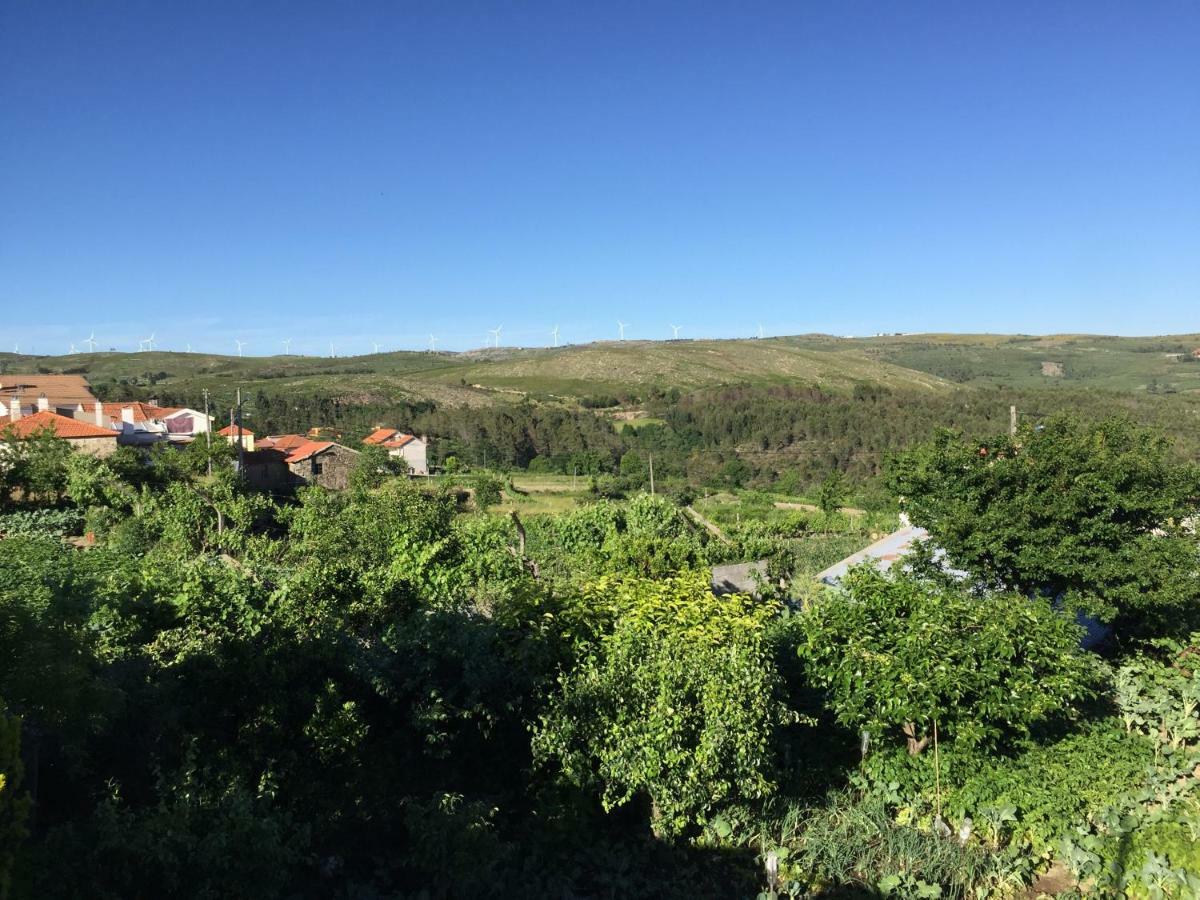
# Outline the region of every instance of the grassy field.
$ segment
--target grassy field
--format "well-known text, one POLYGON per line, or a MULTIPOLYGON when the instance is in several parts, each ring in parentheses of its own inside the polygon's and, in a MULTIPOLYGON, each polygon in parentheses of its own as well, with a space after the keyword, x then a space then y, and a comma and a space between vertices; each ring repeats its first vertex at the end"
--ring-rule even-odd
MULTIPOLYGON (((1200 390, 1200 360, 1192 360, 1191 351, 1200 346, 1200 335, 1130 338, 1078 335, 1029 336, 921 334, 851 339, 809 335, 752 340, 634 341, 534 349, 501 348, 463 353, 398 352, 339 358, 292 356, 244 357, 159 351, 143 353, 91 353, 48 357, 0 353, 0 384, 6 372, 84 373, 96 386, 124 381, 142 388, 197 393, 200 387, 262 389, 277 394, 318 393, 350 402, 427 399, 450 405, 483 406, 524 397, 567 402, 600 395, 643 396, 649 390, 685 390, 729 384, 811 383, 836 392, 867 381, 899 389, 939 391, 958 386, 1008 385, 1013 387, 1076 388, 1162 392, 1200 390)), ((623 428, 649 423, 635 418, 623 428)))

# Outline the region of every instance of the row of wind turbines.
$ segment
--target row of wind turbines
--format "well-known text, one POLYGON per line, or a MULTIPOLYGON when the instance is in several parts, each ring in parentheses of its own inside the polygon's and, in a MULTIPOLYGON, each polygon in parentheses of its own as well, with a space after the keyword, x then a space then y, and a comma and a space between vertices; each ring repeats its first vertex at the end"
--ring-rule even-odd
MULTIPOLYGON (((493 329, 488 329, 485 344, 499 349, 503 328, 503 324, 493 329)), ((138 352, 150 352, 155 349, 156 333, 152 333, 149 337, 138 341, 138 352)), ((560 347, 561 328, 556 324, 549 334, 552 339, 552 347, 560 347)), ((87 346, 89 352, 94 352, 97 344, 94 329, 87 338, 80 342, 87 346)), ((244 356, 244 350, 251 343, 246 340, 234 339, 238 357, 244 356)), ((630 324, 617 319, 618 341, 625 341, 625 330, 630 324)), ((429 336, 429 352, 436 352, 439 338, 432 332, 429 336)), ((284 349, 284 355, 290 355, 293 339, 289 338, 279 341, 284 349)), ((682 326, 671 324, 672 340, 678 340, 682 326)), ((329 343, 329 357, 337 357, 337 348, 334 342, 329 343)), ((383 345, 376 341, 372 341, 373 352, 378 355, 382 350, 383 345)), ((757 336, 760 340, 766 336, 761 322, 757 327, 757 336)), ((70 343, 70 351, 73 354, 77 352, 76 344, 70 343)), ((14 345, 14 352, 19 353, 19 345, 14 345)), ((190 342, 185 352, 192 352, 190 342)))

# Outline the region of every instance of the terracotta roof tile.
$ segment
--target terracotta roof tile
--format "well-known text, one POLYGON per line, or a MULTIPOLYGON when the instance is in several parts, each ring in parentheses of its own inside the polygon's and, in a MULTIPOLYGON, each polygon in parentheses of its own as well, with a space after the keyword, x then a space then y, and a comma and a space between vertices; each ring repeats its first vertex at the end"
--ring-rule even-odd
POLYGON ((333 446, 336 442, 328 441, 309 441, 294 450, 287 458, 288 464, 299 462, 319 453, 323 452, 333 446))
POLYGON ((379 428, 363 439, 363 443, 370 445, 382 444, 391 439, 397 433, 396 429, 383 428, 379 428))
MULTIPOLYGON (((232 436, 236 437, 239 433, 239 429, 237 425, 229 425, 219 430, 218 435, 229 437, 232 436)), ((242 425, 240 432, 244 437, 255 437, 254 432, 242 425)))
POLYGON ((66 439, 93 438, 111 438, 116 440, 117 432, 87 422, 63 416, 47 411, 42 411, 31 415, 19 417, 14 423, 8 416, 0 417, 0 433, 8 434, 13 433, 20 439, 24 439, 43 429, 50 429, 56 436, 66 439))

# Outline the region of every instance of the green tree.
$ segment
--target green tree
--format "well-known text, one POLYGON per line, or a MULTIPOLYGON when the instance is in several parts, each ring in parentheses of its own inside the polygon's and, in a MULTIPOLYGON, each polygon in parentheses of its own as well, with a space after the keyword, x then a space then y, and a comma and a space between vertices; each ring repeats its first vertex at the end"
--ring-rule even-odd
POLYGON ((997 746, 1028 732, 1031 726, 1055 716, 1071 714, 1091 692, 1095 673, 1090 655, 1078 647, 1083 630, 1046 600, 1011 596, 984 600, 953 588, 926 583, 909 576, 886 576, 867 565, 851 571, 839 590, 828 592, 802 614, 800 654, 811 682, 829 691, 829 703, 840 723, 872 733, 876 738, 903 734, 913 755, 926 747, 936 722, 942 736, 968 746, 997 746))
POLYGON ((499 503, 502 498, 502 482, 494 476, 487 473, 481 473, 473 479, 474 503, 479 510, 485 510, 499 503))
POLYGON ((407 467, 402 460, 391 455, 386 448, 379 445, 366 445, 362 449, 351 471, 349 478, 351 488, 355 490, 366 490, 380 486, 386 478, 394 477, 407 467))
POLYGON ((827 524, 831 521, 832 517, 839 511, 845 500, 847 492, 845 481, 840 471, 832 470, 820 484, 817 495, 817 504, 821 511, 827 524))
POLYGON ((1118 418, 1087 426, 1070 417, 1056 417, 1037 427, 1024 427, 1013 437, 1002 435, 989 442, 966 441, 953 432, 941 431, 933 442, 898 457, 889 474, 889 487, 901 497, 913 523, 930 530, 929 546, 944 549, 947 562, 983 586, 1049 596, 1130 628, 1153 631, 1168 627, 1185 628, 1200 612, 1197 542, 1185 523, 1195 514, 1200 490, 1200 469, 1172 461, 1164 437, 1118 418))
POLYGON ((694 574, 658 580, 603 578, 582 594, 578 607, 563 613, 579 642, 580 662, 560 679, 561 688, 541 718, 534 739, 536 756, 574 786, 597 790, 607 810, 641 797, 649 799, 652 828, 661 835, 676 835, 704 821, 730 803, 761 801, 775 791, 773 746, 777 728, 796 718, 781 701, 782 688, 764 632, 776 609, 741 595, 715 597, 704 575, 694 574))

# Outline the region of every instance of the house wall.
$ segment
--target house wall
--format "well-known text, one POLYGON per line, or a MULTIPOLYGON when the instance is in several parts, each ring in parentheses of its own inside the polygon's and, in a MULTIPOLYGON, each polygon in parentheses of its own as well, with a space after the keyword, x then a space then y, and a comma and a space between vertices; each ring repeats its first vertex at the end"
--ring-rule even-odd
POLYGON ((292 475, 303 484, 317 485, 334 490, 343 490, 348 487, 350 474, 353 469, 359 455, 357 451, 336 444, 327 450, 299 462, 289 464, 292 475))
POLYGON ((415 439, 395 452, 407 463, 411 474, 420 475, 428 475, 427 448, 425 442, 419 439, 415 439))
POLYGON ((118 443, 114 434, 113 438, 98 437, 94 438, 72 438, 67 441, 74 452, 86 453, 101 458, 108 456, 117 449, 118 443))

